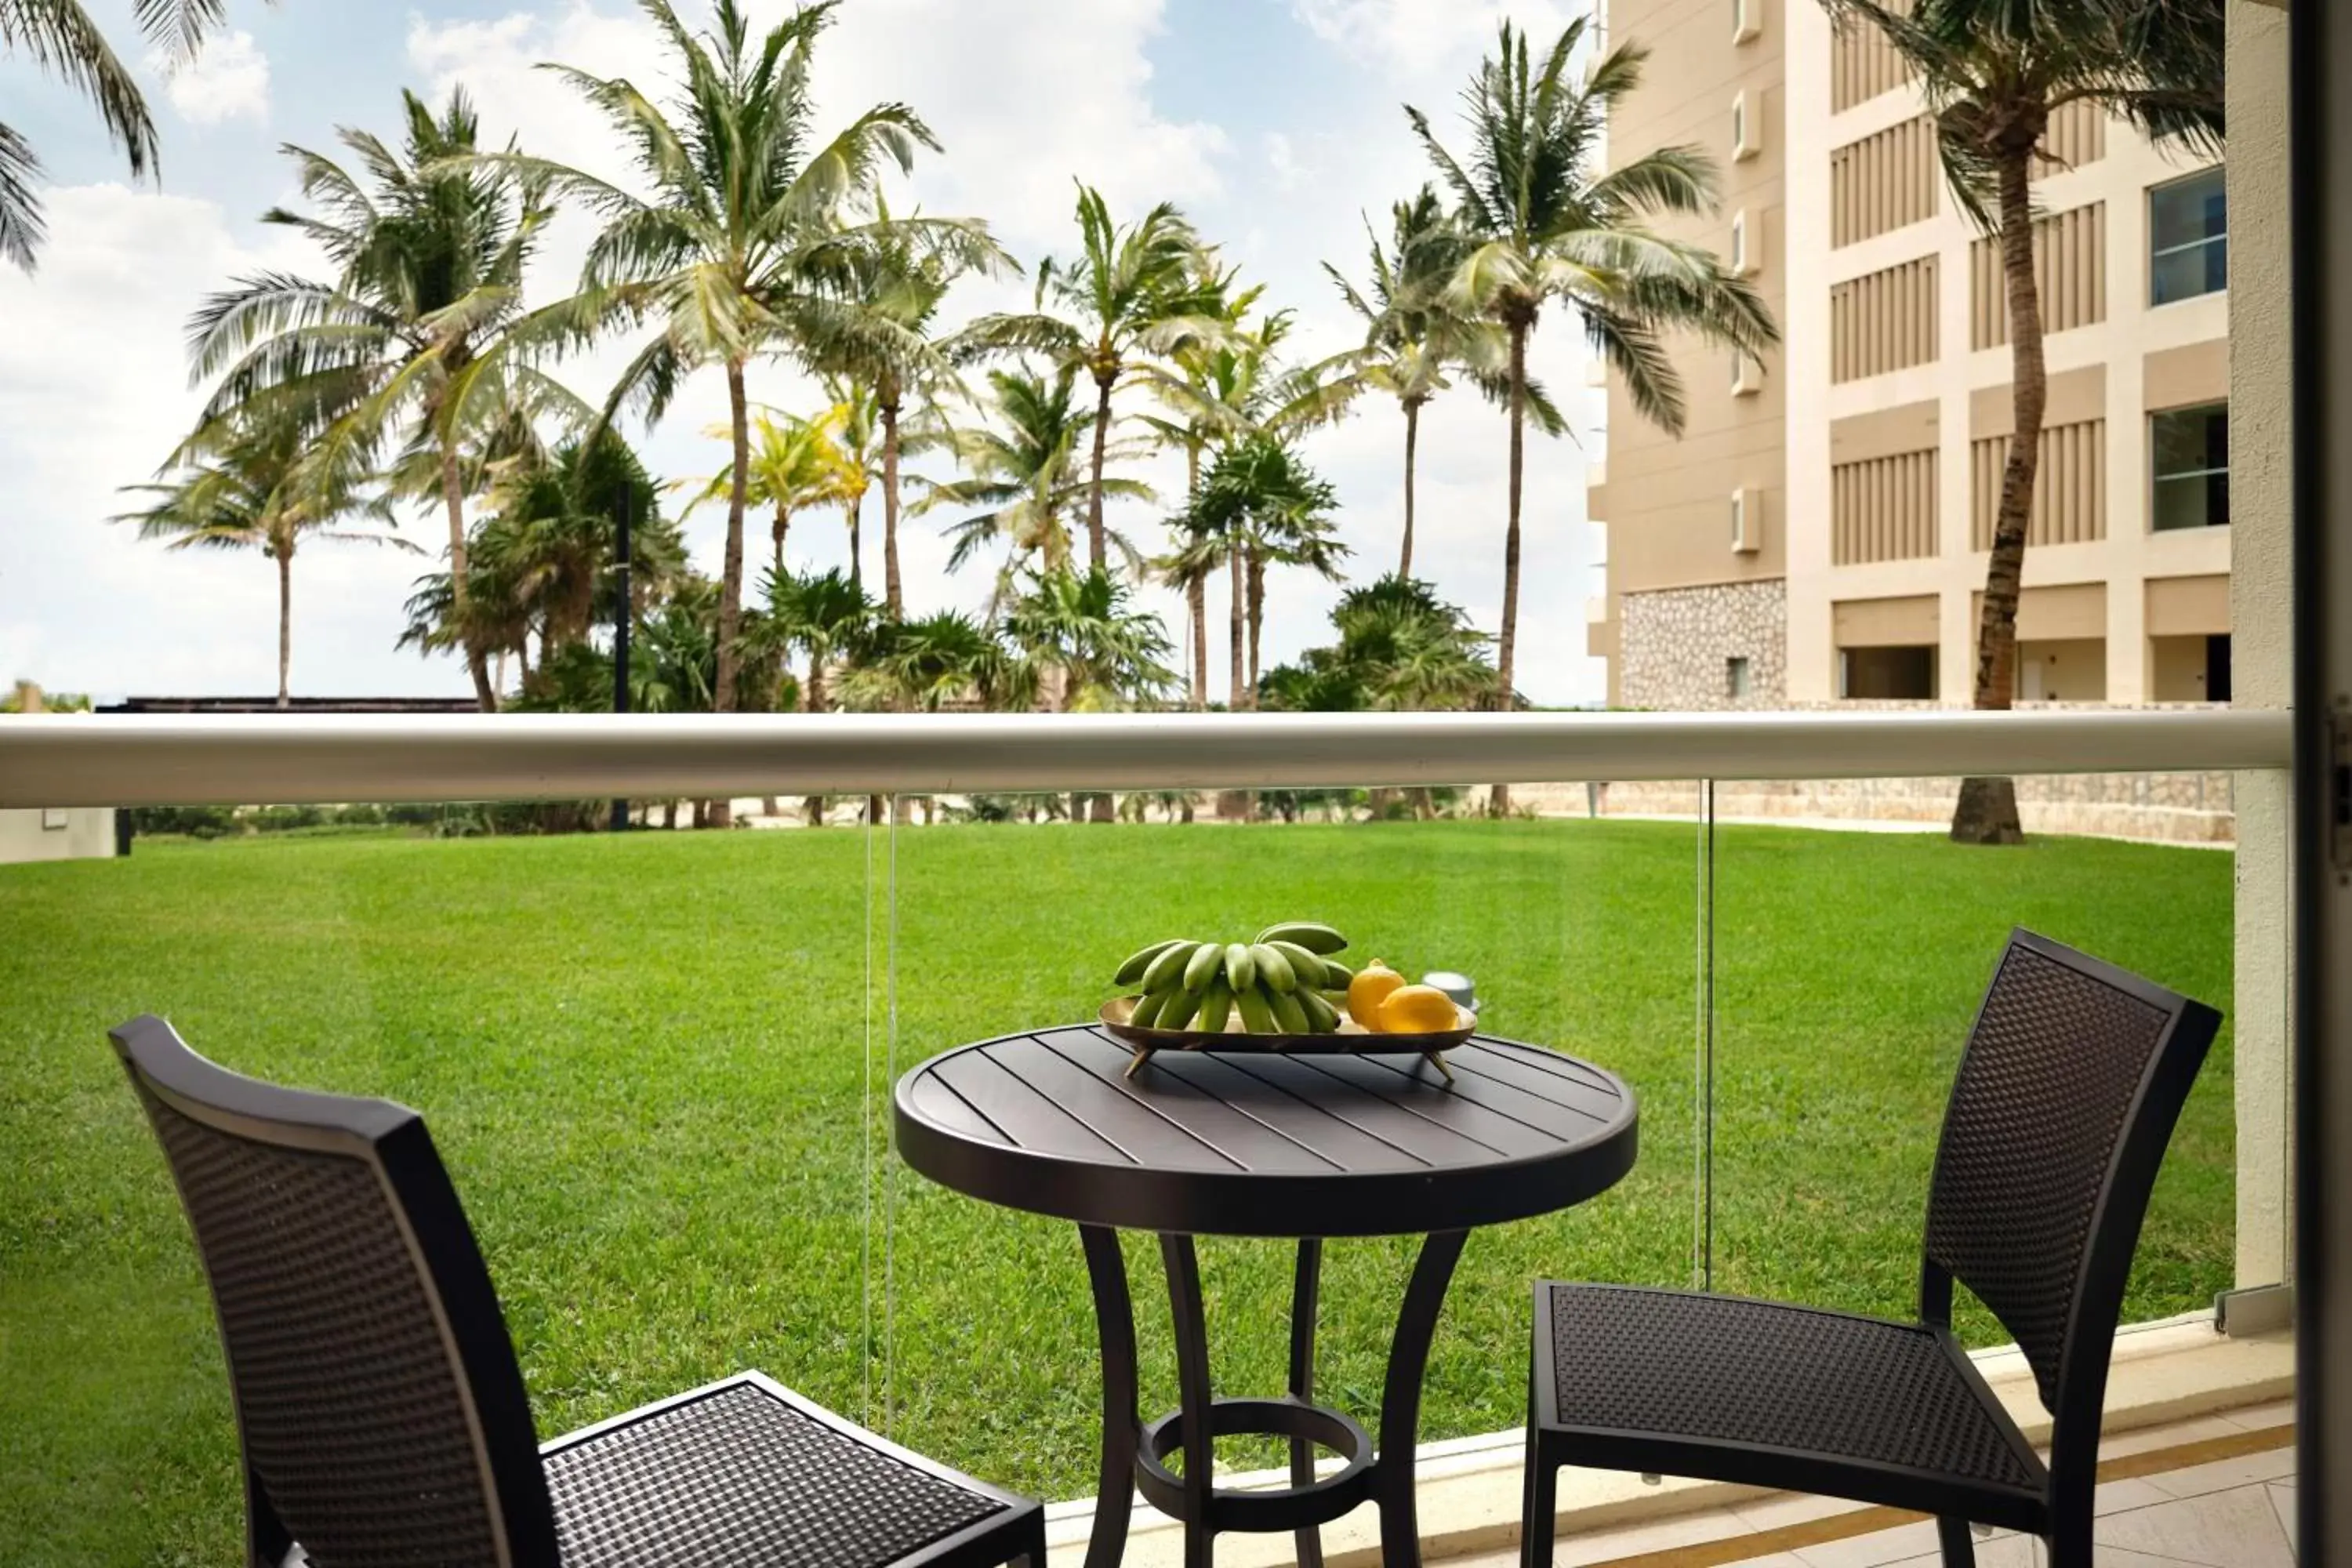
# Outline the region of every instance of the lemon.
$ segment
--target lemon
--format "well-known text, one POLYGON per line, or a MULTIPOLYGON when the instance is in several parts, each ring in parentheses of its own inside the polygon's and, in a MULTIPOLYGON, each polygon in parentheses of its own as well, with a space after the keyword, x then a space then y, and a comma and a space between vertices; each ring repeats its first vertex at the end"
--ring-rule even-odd
POLYGON ((1375 1023, 1370 1026, 1381 1033, 1402 1034, 1432 1033, 1456 1027, 1460 1016, 1454 1000, 1444 992, 1429 985, 1411 984, 1395 987, 1378 1006, 1375 1023))
POLYGON ((1376 1019, 1381 1005, 1393 993, 1405 984, 1404 977, 1385 965, 1383 961, 1375 959, 1354 976, 1348 987, 1348 1012, 1356 1022, 1367 1029, 1379 1028, 1376 1019))

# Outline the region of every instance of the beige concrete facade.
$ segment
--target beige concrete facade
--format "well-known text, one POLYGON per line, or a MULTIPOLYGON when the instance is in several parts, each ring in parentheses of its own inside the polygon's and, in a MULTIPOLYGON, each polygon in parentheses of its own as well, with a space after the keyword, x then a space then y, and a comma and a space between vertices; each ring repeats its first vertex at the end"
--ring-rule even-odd
MULTIPOLYGON (((1773 660, 1780 689, 1750 691, 1754 704, 1828 702, 1848 697, 1844 650, 1872 647, 1869 695, 1882 696, 1892 647, 1918 647, 1897 679, 1927 679, 1939 700, 1966 700, 1998 479, 2011 427, 2006 321, 1992 248, 1942 189, 1918 89, 1867 41, 1841 41, 1811 0, 1747 0, 1755 37, 1737 42, 1731 5, 1712 0, 1611 0, 1607 38, 1652 49, 1648 77, 1611 132, 1612 163, 1670 142, 1695 142, 1723 170, 1722 216, 1686 231, 1727 256, 1735 220, 1785 339, 1751 395, 1733 395, 1723 354, 1686 343, 1677 357, 1691 395, 1690 429, 1677 441, 1642 421, 1612 378, 1605 481, 1593 486, 1590 514, 1606 528, 1607 594, 1592 611, 1590 651, 1610 660, 1610 700, 1636 708, 1735 706, 1721 666, 1733 636, 1689 637, 1686 616, 1643 613, 1643 595, 1672 595, 1675 605, 1725 601, 1748 626, 1764 595, 1725 600, 1693 590, 1782 579, 1786 649, 1773 660), (1763 517, 1750 552, 1729 548, 1731 495, 1763 517), (1734 158, 1729 102, 1744 95, 1752 155, 1734 158), (1632 647, 1643 626, 1676 627, 1682 650, 1632 647)), ((2227 292, 2151 306, 2150 192, 2200 168, 2083 109, 2055 119, 2048 145, 2058 157, 2036 182, 2051 394, 2021 617, 2021 698, 2128 704, 2206 700, 2211 637, 2229 634, 2230 528, 2154 529, 2150 416, 2230 400, 2227 292)))
MULTIPOLYGON (((1736 388, 1732 355, 1687 342, 1677 356, 1689 411, 1681 438, 1671 437, 1635 413, 1618 377, 1610 378, 1606 477, 1589 492, 1588 514, 1606 534, 1607 595, 1589 616, 1588 650, 1609 660, 1611 701, 1646 708, 1781 707, 1788 697, 1779 636, 1787 536, 1783 433, 1788 395, 1780 353, 1745 368, 1744 389, 1736 388), (1725 617, 1713 635, 1622 658, 1630 631, 1687 628, 1693 605, 1714 605, 1725 617), (1625 596, 1661 595, 1627 619, 1625 596), (1735 539, 1735 508, 1745 535, 1735 539)), ((1610 127, 1610 157, 1618 163, 1665 145, 1696 145, 1718 163, 1723 203, 1717 217, 1677 224, 1671 232, 1743 258, 1777 316, 1783 303, 1784 84, 1781 0, 1616 0, 1605 22, 1610 44, 1632 37, 1652 50, 1643 86, 1610 127), (1734 147, 1735 121, 1745 130, 1746 155, 1734 147)))

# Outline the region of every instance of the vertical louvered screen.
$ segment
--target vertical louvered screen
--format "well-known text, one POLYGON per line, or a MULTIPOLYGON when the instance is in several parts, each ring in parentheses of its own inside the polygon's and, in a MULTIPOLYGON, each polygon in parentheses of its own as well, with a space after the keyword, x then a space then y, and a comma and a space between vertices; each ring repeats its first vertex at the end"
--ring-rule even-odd
POLYGON ((1937 210, 1941 180, 1932 122, 1922 115, 1834 150, 1832 154, 1832 227, 1833 247, 1846 246, 1933 216, 1937 210))
POLYGON ((1832 286, 1832 380, 1841 383, 1928 363, 1938 355, 1937 258, 1930 255, 1832 286))
MULTIPOLYGON (((2105 419, 2099 418, 2044 428, 2027 539, 2030 546, 2093 542, 2107 537, 2105 419)), ((1972 548, 1980 551, 1991 548, 2009 443, 2008 437, 1993 437, 1971 442, 1972 548)))
POLYGON ((1937 553, 1937 452, 1930 448, 1838 465, 1832 468, 1832 561, 1839 565, 1931 557, 1937 553))
POLYGON ((2105 157, 2106 118, 2103 109, 2090 100, 2079 100, 2062 107, 2052 114, 2040 148, 2042 156, 2036 159, 2032 172, 2037 179, 2099 162, 2105 157))
POLYGON ((1914 72, 1880 30, 1861 20, 1853 20, 1840 26, 1832 44, 1832 109, 1839 113, 1890 90, 1911 79, 1914 72))
MULTIPOLYGON (((2105 202, 2088 204, 2049 216, 2035 224, 2035 262, 2044 333, 2049 335, 2106 320, 2105 202)), ((2005 274, 1997 238, 1984 237, 1971 245, 1971 348, 1980 350, 2002 346, 2009 341, 2005 274)))

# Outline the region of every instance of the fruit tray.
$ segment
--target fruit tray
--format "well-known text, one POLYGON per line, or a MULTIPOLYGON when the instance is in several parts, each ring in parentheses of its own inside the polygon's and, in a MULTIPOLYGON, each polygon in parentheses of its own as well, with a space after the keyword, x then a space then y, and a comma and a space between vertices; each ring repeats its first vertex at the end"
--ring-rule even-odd
POLYGON ((1458 1026, 1451 1029, 1410 1033, 1375 1033, 1344 1017, 1337 1032, 1276 1034, 1138 1027, 1130 1020, 1141 996, 1121 996, 1102 1005, 1099 1020, 1113 1036, 1137 1050, 1126 1074, 1131 1078, 1157 1051, 1203 1051, 1241 1054, 1412 1054, 1426 1058, 1451 1081, 1442 1053, 1466 1041, 1475 1030, 1475 1016, 1457 1007, 1458 1026))

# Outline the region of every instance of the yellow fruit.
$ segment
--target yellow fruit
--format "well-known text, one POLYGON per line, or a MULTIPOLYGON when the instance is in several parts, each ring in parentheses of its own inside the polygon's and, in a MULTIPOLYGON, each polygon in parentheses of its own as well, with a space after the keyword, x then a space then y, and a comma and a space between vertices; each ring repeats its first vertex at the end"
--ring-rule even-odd
POLYGON ((1377 1032, 1397 1034, 1432 1033, 1455 1027, 1460 1020, 1456 1003, 1444 992, 1431 986, 1413 984, 1395 987, 1379 1005, 1373 1027, 1377 1032))
POLYGON ((1405 984, 1404 977, 1376 958, 1356 974, 1348 986, 1348 1011, 1355 1021, 1368 1030, 1379 1027, 1376 1021, 1380 1006, 1391 994, 1405 984))

